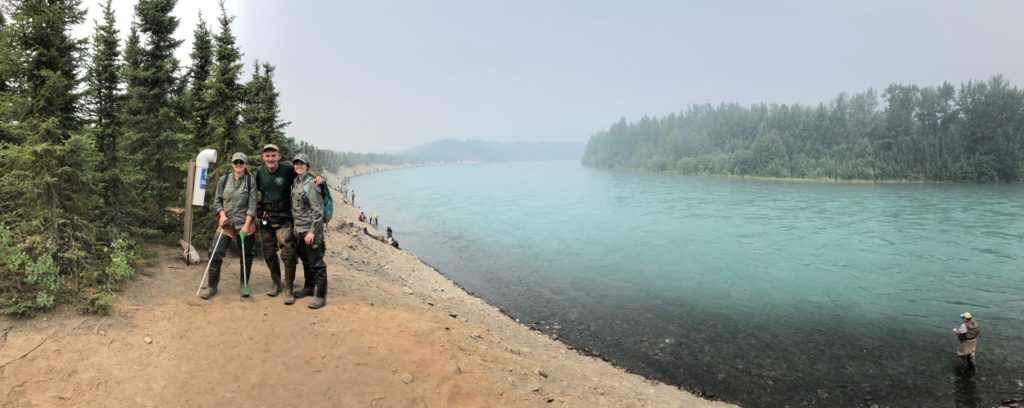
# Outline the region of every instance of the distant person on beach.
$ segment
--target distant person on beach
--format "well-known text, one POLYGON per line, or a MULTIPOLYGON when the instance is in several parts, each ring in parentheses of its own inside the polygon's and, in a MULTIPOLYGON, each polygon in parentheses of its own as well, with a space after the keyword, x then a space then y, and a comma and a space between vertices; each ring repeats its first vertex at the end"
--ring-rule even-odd
POLYGON ((354 208, 356 205, 356 193, 354 189, 352 190, 351 191, 351 203, 354 208))
POLYGON ((375 212, 371 215, 370 220, 370 224, 376 226, 378 225, 378 214, 375 212))
POLYGON ((291 210, 294 223, 293 228, 294 235, 297 242, 297 253, 303 264, 305 272, 305 281, 302 289, 293 295, 297 298, 314 295, 314 300, 307 305, 312 309, 318 309, 324 306, 326 302, 327 278, 326 265, 324 259, 324 207, 321 186, 315 185, 315 178, 309 174, 309 157, 304 154, 297 154, 293 161, 293 166, 297 175, 291 190, 291 210))
POLYGON ((388 238, 392 238, 393 234, 393 230, 392 229, 389 225, 386 230, 387 236, 388 238))
POLYGON ((360 212, 359 216, 358 217, 358 221, 362 222, 366 222, 367 220, 364 212, 360 212))
POLYGON ((969 365, 970 368, 977 369, 976 358, 976 351, 977 339, 981 332, 980 324, 974 320, 970 312, 965 312, 960 315, 963 323, 957 328, 953 328, 953 333, 958 337, 959 345, 957 354, 960 365, 963 366, 969 365))
POLYGON ((397 249, 400 249, 398 242, 398 241, 393 238, 394 237, 389 236, 388 238, 387 236, 387 243, 397 249))
MULTIPOLYGON (((263 147, 262 156, 264 165, 257 169, 255 178, 257 190, 260 194, 257 206, 257 215, 260 221, 260 232, 263 255, 271 275, 273 285, 267 296, 277 296, 281 290, 281 263, 284 263, 286 292, 285 304, 294 304, 293 287, 297 263, 296 252, 296 244, 292 231, 293 223, 290 198, 292 184, 296 177, 296 173, 292 165, 280 162, 280 148, 275 144, 267 144, 263 147)), ((323 179, 317 175, 315 183, 320 186, 323 179)))
MULTIPOLYGON (((219 234, 211 256, 207 289, 199 296, 204 299, 210 299, 217 293, 223 259, 230 244, 237 236, 238 244, 244 248, 243 257, 240 261, 240 287, 248 280, 253 260, 255 239, 256 193, 252 175, 248 172, 247 158, 244 153, 238 152, 233 155, 231 164, 232 172, 222 177, 217 183, 214 204, 215 209, 219 214, 218 229, 222 229, 223 237, 219 234), (244 241, 239 232, 244 232, 244 241)), ((248 297, 247 293, 243 292, 243 297, 248 297)))

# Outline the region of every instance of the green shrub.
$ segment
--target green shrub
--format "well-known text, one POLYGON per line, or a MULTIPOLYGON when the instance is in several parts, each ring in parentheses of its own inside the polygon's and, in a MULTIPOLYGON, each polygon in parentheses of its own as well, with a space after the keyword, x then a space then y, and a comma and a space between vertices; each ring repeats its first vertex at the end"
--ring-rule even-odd
POLYGON ((104 272, 104 276, 109 283, 118 284, 125 282, 135 276, 135 262, 138 258, 138 254, 136 250, 134 241, 126 234, 119 234, 113 241, 109 250, 110 256, 110 261, 104 272))
POLYGON ((17 316, 32 316, 35 312, 48 310, 54 307, 59 296, 65 285, 64 281, 50 256, 42 255, 33 260, 20 248, 13 244, 13 235, 6 225, 0 223, 0 257, 5 261, 0 264, 0 310, 5 314, 17 316))
POLYGON ((85 314, 108 315, 112 308, 114 300, 113 294, 106 292, 99 292, 91 295, 84 300, 78 307, 79 312, 85 314))

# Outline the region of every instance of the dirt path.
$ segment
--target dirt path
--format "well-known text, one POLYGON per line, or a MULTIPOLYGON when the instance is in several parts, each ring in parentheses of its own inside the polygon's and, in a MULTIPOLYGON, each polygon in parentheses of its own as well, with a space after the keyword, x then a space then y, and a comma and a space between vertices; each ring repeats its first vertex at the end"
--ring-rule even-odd
MULTIPOLYGON (((146 269, 120 297, 110 317, 82 316, 66 309, 30 320, 0 319, 0 404, 4 407, 64 406, 195 407, 233 406, 428 407, 556 406, 577 407, 702 407, 725 406, 624 372, 594 358, 582 356, 555 341, 514 322, 493 307, 469 295, 406 251, 396 250, 361 233, 363 224, 334 227, 328 236, 329 295, 326 308, 314 311, 307 308, 308 297, 289 307, 263 293, 271 286, 266 265, 258 258, 253 269, 253 301, 238 300, 238 258, 228 255, 222 275, 221 292, 209 302, 194 296, 206 263, 186 267, 178 260, 176 248, 158 248, 160 266, 146 269)), ((334 224, 343 225, 357 215, 351 207, 337 207, 334 224)))

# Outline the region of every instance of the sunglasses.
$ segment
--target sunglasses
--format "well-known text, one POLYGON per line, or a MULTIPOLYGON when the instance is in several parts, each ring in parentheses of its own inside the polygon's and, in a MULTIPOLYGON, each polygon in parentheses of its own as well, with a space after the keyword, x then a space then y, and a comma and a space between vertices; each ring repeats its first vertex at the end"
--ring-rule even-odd
POLYGON ((239 160, 235 160, 235 161, 231 162, 236 165, 242 165, 247 164, 243 161, 239 160))

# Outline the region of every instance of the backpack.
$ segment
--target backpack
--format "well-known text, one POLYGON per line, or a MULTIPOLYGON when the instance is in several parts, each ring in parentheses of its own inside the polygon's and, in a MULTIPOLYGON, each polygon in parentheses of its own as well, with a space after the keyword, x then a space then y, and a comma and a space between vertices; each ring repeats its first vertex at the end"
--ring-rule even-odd
MULTIPOLYGON (((251 191, 252 185, 252 178, 247 172, 244 176, 246 183, 247 189, 251 191)), ((226 183, 227 185, 228 177, 233 173, 228 173, 223 176, 221 182, 221 188, 222 192, 226 187, 226 183)))
MULTIPOLYGON (((323 215, 324 217, 324 225, 326 226, 330 221, 333 215, 333 198, 331 197, 330 188, 325 178, 320 188, 322 192, 321 194, 324 211, 323 215)), ((308 196, 310 187, 310 183, 306 183, 303 180, 303 193, 308 203, 308 196)))

